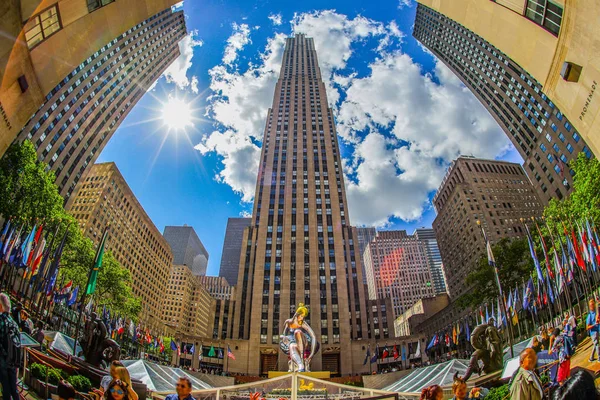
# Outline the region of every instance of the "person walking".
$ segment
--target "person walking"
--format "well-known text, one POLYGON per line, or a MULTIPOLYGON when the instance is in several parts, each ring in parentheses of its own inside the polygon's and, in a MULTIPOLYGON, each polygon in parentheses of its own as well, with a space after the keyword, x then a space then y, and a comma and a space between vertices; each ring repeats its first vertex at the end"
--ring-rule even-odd
POLYGON ((6 400, 19 400, 19 395, 17 387, 17 370, 20 366, 21 348, 21 343, 19 329, 17 324, 10 315, 11 309, 10 298, 4 293, 0 293, 0 383, 2 387, 3 398, 6 400))
POLYGON ((186 377, 180 377, 177 382, 176 387, 176 394, 171 394, 166 396, 165 400, 196 400, 191 394, 192 388, 192 383, 190 379, 186 377))
POLYGON ((556 328, 553 334, 554 339, 553 343, 553 347, 550 349, 549 354, 553 354, 554 353, 558 354, 559 359, 559 363, 556 381, 560 383, 567 379, 570 375, 570 361, 571 353, 572 349, 570 343, 570 339, 561 334, 560 328, 556 328))
POLYGON ((600 341, 599 343, 600 335, 600 325, 598 322, 598 317, 596 309, 596 303, 594 299, 590 299, 588 303, 589 307, 589 311, 586 320, 586 328, 592 340, 593 344, 592 351, 589 360, 590 362, 594 361, 596 352, 600 356, 600 341))
POLYGON ((520 354, 520 366, 513 379, 510 389, 510 400, 541 400, 543 397, 543 387, 541 382, 535 373, 534 370, 537 364, 537 355, 534 350, 530 348, 525 348, 520 354))

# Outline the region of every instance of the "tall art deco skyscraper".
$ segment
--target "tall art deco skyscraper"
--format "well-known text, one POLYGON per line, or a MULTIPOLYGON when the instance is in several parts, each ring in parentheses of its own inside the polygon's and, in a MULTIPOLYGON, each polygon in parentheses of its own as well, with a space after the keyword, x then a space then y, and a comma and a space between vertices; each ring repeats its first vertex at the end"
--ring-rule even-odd
POLYGON ((292 316, 299 303, 304 303, 309 309, 308 321, 321 344, 321 349, 312 362, 312 370, 326 370, 346 375, 362 363, 365 353, 349 351, 351 340, 367 338, 367 313, 361 266, 355 229, 350 227, 341 162, 332 112, 328 105, 313 39, 299 34, 287 39, 280 74, 266 123, 251 226, 245 230, 239 271, 234 337, 250 340, 247 371, 251 374, 264 373, 271 369, 287 370, 287 357, 279 351, 279 338, 284 321, 292 316))

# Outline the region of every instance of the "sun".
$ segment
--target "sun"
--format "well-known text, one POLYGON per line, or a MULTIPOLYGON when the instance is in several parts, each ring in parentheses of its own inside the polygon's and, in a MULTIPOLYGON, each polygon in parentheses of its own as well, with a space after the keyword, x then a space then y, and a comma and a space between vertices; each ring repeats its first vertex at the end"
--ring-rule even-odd
POLYGON ((162 112, 162 119, 164 124, 171 130, 184 130, 188 127, 193 126, 193 113, 189 103, 187 103, 184 99, 173 97, 169 97, 168 101, 163 105, 162 112))

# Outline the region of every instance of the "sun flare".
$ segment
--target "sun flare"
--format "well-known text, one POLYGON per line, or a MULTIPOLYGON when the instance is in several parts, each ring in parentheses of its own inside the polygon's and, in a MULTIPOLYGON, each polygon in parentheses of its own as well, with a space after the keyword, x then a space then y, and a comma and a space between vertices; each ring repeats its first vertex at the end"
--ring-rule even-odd
POLYGON ((169 97, 168 101, 163 105, 162 116, 163 123, 171 130, 184 130, 188 127, 193 126, 193 113, 189 103, 180 98, 169 97))

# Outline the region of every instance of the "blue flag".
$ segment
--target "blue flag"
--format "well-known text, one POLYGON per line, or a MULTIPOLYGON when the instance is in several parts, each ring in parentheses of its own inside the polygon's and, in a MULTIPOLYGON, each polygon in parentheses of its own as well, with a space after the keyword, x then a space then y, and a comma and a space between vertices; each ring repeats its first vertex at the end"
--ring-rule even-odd
POLYGON ((79 287, 76 287, 72 292, 67 300, 67 306, 72 306, 76 301, 77 300, 79 287))
POLYGON ((435 342, 436 336, 435 333, 431 340, 426 349, 427 350, 429 350, 434 346, 435 342))
POLYGON ((523 309, 528 310, 531 304, 531 300, 533 297, 533 291, 534 289, 533 282, 532 278, 530 278, 525 288, 524 287, 523 300, 523 309))
POLYGON ((465 324, 466 340, 469 341, 470 341, 471 336, 470 329, 468 321, 466 321, 465 324))
POLYGON ((544 280, 540 264, 536 254, 535 247, 533 240, 527 225, 525 224, 528 242, 530 250, 530 254, 533 260, 535 265, 538 278, 539 282, 544 280))
POLYGON ((171 350, 176 351, 177 351, 178 347, 177 349, 177 343, 176 345, 175 340, 171 339, 171 343, 170 346, 171 350))
POLYGON ((370 352, 370 348, 368 345, 367 348, 366 355, 364 360, 363 365, 366 365, 371 355, 370 352))
POLYGON ((377 361, 379 349, 378 345, 376 345, 376 349, 370 361, 371 363, 375 363, 377 361))
POLYGON ((194 354, 195 352, 195 346, 193 343, 189 351, 190 354, 194 354))

